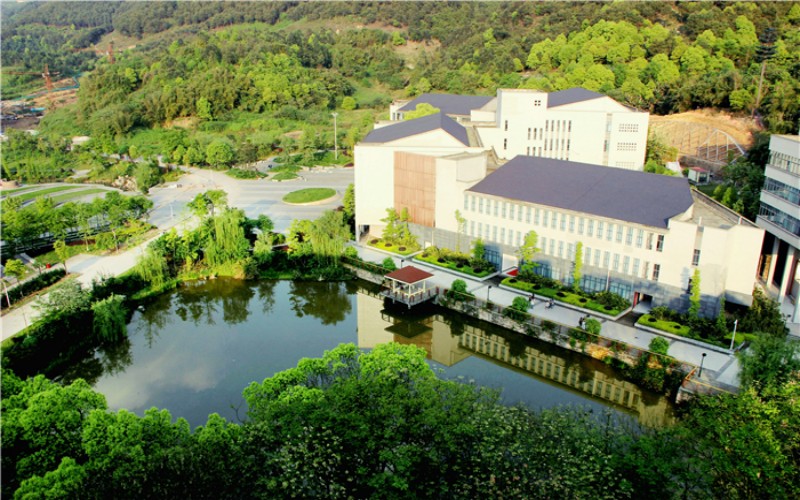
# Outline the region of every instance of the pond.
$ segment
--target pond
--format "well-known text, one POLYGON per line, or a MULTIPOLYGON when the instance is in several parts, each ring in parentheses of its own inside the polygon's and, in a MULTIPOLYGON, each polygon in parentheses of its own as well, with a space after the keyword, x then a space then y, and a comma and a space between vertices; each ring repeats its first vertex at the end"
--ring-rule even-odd
POLYGON ((303 357, 318 357, 341 343, 354 343, 365 350, 389 341, 420 346, 427 352, 430 365, 444 378, 455 378, 500 390, 503 401, 509 405, 521 402, 536 409, 575 404, 600 412, 609 407, 621 415, 630 415, 646 425, 660 426, 672 420, 672 408, 667 398, 638 388, 598 361, 431 305, 410 311, 385 304, 371 284, 363 282, 336 282, 246 281, 221 279, 188 283, 157 298, 133 314, 128 328, 129 340, 109 351, 98 351, 95 359, 71 368, 69 378, 83 376, 106 396, 110 409, 125 408, 138 414, 153 406, 168 409, 174 417, 185 417, 193 427, 203 424, 213 411, 233 421, 245 420, 247 409, 241 394, 246 385, 292 367, 303 357))

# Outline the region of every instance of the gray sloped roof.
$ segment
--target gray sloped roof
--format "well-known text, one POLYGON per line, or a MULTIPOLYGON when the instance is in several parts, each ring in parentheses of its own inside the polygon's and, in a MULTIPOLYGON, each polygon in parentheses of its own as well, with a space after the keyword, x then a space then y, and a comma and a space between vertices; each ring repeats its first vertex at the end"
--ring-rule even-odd
POLYGON ((466 146, 469 146, 469 141, 466 129, 452 119, 440 113, 419 118, 401 122, 373 130, 364 138, 362 142, 367 143, 382 143, 389 142, 439 129, 445 131, 466 146))
POLYGON ((426 93, 416 98, 398 110, 405 112, 415 110, 418 104, 423 103, 427 103, 438 109, 443 113, 449 115, 469 116, 472 110, 481 108, 494 97, 488 96, 452 95, 446 94, 436 94, 426 93))
POLYGON ((575 87, 561 91, 553 92, 548 94, 548 108, 550 108, 599 98, 606 97, 602 94, 578 87, 575 87))
POLYGON ((688 182, 685 178, 660 175, 603 166, 537 157, 517 156, 476 184, 469 191, 605 217, 655 227, 666 228, 668 219, 684 212, 693 205, 693 200, 688 182))

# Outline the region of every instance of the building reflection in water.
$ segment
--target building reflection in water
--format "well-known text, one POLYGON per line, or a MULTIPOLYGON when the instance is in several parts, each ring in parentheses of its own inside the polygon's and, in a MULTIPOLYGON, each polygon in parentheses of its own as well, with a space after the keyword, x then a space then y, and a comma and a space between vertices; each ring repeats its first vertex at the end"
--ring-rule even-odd
POLYGON ((641 424, 650 427, 662 427, 673 422, 673 408, 666 397, 642 389, 635 384, 624 379, 611 368, 598 361, 478 320, 463 317, 432 306, 408 310, 405 306, 395 307, 363 289, 357 293, 358 341, 360 348, 372 348, 379 344, 393 341, 402 344, 412 344, 424 349, 429 359, 447 367, 453 366, 473 355, 557 386, 561 389, 579 393, 583 396, 635 415, 641 424))

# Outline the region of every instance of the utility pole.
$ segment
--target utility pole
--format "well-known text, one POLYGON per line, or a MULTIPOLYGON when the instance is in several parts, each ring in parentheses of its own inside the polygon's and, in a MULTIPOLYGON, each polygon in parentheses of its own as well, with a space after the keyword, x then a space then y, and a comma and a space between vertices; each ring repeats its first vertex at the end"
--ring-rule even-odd
POLYGON ((337 120, 338 112, 332 112, 331 115, 333 116, 334 122, 334 136, 335 156, 335 160, 338 160, 338 149, 337 124, 337 120))

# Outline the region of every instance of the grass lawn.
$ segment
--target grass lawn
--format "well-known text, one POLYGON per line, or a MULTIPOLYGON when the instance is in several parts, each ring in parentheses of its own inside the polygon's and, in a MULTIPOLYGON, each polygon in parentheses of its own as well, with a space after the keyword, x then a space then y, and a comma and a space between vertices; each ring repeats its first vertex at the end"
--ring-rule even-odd
POLYGON ((610 316, 618 316, 622 311, 622 309, 611 308, 593 300, 572 292, 550 288, 543 287, 530 283, 512 278, 505 278, 501 284, 514 288, 528 292, 540 296, 551 298, 555 300, 610 316))
POLYGON ((283 197, 283 201, 287 203, 298 204, 311 203, 327 199, 335 196, 336 192, 333 188, 308 188, 289 193, 283 197))
POLYGON ((292 172, 286 171, 282 171, 284 172, 280 172, 272 177, 271 180, 277 181, 281 181, 292 180, 298 178, 298 175, 292 172))
POLYGON ((454 262, 448 261, 440 262, 433 256, 422 257, 422 255, 418 255, 415 259, 435 266, 456 271, 461 273, 480 278, 486 277, 496 271, 494 268, 485 269, 481 269, 480 272, 476 272, 473 268, 468 265, 463 265, 460 267, 454 262))
POLYGON ((24 186, 26 187, 22 187, 10 189, 5 189, 1 191, 0 192, 0 196, 4 197, 4 198, 8 195, 36 188, 38 186, 24 186))
POLYGON ((109 192, 109 190, 100 188, 91 188, 89 189, 81 190, 67 193, 60 195, 52 197, 53 202, 57 204, 67 201, 74 198, 79 198, 88 195, 103 192, 109 192))
POLYGON ((79 187, 78 185, 67 185, 65 186, 60 186, 49 188, 36 190, 31 192, 27 192, 17 196, 22 202, 28 201, 45 195, 57 192, 68 190, 75 189, 79 187))
MULTIPOLYGON (((51 250, 34 258, 39 263, 43 265, 51 264, 52 265, 60 264, 61 262, 56 255, 55 251, 51 250)), ((82 244, 74 244, 72 245, 67 245, 68 254, 69 254, 68 258, 84 253, 91 253, 92 246, 90 244, 90 251, 86 252, 86 247, 82 244)))
POLYGON ((636 323, 670 333, 682 336, 689 337, 690 329, 688 326, 682 325, 673 321, 663 320, 659 320, 648 314, 644 314, 636 323))
POLYGON ((369 246, 394 253, 405 256, 418 251, 419 249, 419 245, 407 246, 396 245, 385 241, 381 239, 377 240, 371 240, 368 244, 369 246))

